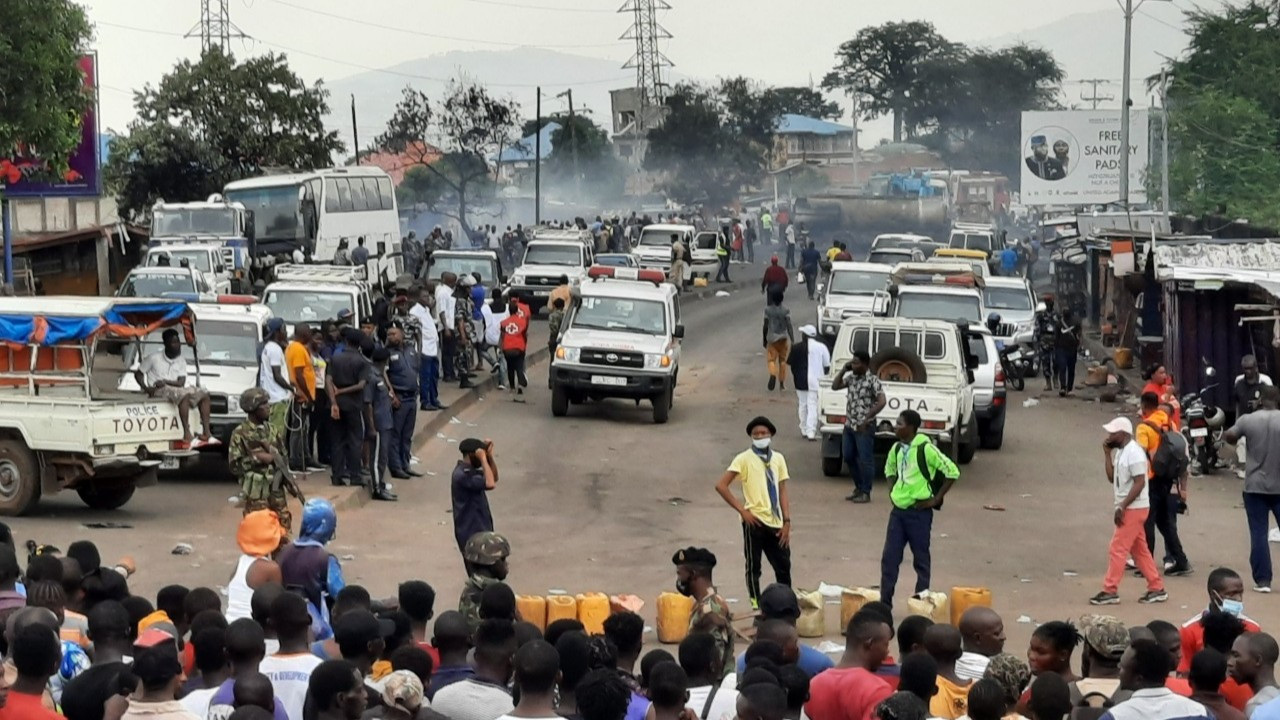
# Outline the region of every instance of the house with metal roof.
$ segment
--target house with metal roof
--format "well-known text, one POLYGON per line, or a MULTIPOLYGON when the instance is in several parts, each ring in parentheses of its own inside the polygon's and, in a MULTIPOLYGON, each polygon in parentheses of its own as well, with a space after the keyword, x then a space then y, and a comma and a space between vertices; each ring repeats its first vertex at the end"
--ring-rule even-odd
POLYGON ((779 120, 775 135, 775 166, 779 167, 794 163, 821 165, 844 164, 851 163, 854 150, 853 140, 854 132, 851 126, 825 120, 792 114, 783 114, 779 120))
POLYGON ((498 177, 501 182, 520 184, 526 174, 532 174, 535 160, 539 159, 544 162, 549 158, 553 148, 552 135, 562 127, 558 122, 550 121, 544 124, 538 133, 529 135, 508 146, 489 160, 498 166, 498 177), (540 135, 540 158, 538 154, 539 144, 540 135))

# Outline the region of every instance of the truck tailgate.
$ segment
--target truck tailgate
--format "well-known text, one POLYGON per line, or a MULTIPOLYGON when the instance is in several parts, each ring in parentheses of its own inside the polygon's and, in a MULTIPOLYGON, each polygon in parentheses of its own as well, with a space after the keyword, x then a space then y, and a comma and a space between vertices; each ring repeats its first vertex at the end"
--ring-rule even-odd
MULTIPOLYGON (((922 384, 887 382, 881 381, 886 398, 886 406, 876 418, 878 426, 886 423, 893 424, 900 413, 909 409, 918 412, 926 426, 937 423, 932 429, 949 430, 956 419, 956 393, 922 384)), ((824 380, 819 395, 819 405, 824 425, 843 424, 846 411, 846 391, 831 389, 828 381, 824 380)))
POLYGON ((136 402, 126 402, 96 403, 92 408, 92 436, 95 444, 113 444, 123 447, 134 447, 145 444, 152 452, 168 451, 170 442, 182 440, 182 430, 176 406, 166 401, 143 398, 136 402))

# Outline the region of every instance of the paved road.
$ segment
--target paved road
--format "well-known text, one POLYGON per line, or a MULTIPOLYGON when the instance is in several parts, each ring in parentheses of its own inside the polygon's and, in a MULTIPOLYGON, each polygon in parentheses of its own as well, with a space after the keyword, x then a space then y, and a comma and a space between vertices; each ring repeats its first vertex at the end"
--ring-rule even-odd
MULTIPOLYGON (((876 584, 888 501, 882 485, 867 507, 844 502, 849 482, 821 476, 818 444, 803 441, 796 426, 793 392, 768 392, 759 328, 763 298, 754 290, 687 305, 683 370, 670 423, 653 426, 649 407, 619 400, 573 408, 568 418, 551 418, 545 363, 531 368, 533 388, 526 405, 492 391, 421 446, 421 468, 435 475, 397 484, 398 505, 372 504, 342 514, 334 552, 354 557, 346 562, 348 577, 380 593, 393 592, 395 582, 412 576, 429 580, 438 590, 438 611, 451 605, 464 579, 449 516, 448 474, 459 456, 453 441, 471 436, 495 438, 502 479, 491 497, 497 525, 513 542, 512 581, 519 593, 543 594, 552 589, 635 593, 650 600, 675 584, 669 555, 681 545, 707 545, 720 556, 717 580, 723 595, 745 609, 738 520, 714 493, 713 485, 732 456, 746 445, 744 423, 757 414, 770 415, 781 430, 774 447, 787 455, 791 470, 796 584, 810 589, 822 581, 852 586, 876 584)), ((1021 405, 1035 390, 1013 394, 1004 450, 978 453, 935 522, 934 587, 991 586, 1010 633, 1010 649, 1021 654, 1032 626, 1015 622, 1021 614, 1038 621, 1073 617, 1091 611, 1086 599, 1098 590, 1111 529, 1110 489, 1100 473, 1101 426, 1118 408, 1046 395, 1035 408, 1021 405)), ((89 536, 111 553, 134 553, 143 569, 134 584, 148 594, 167 582, 225 584, 235 559, 234 530, 239 513, 227 503, 234 486, 223 480, 174 481, 140 493, 123 511, 106 514, 86 510, 73 496, 48 500, 40 517, 13 521, 16 536, 64 545, 72 539, 89 536), (77 528, 95 519, 131 523, 131 530, 77 528), (182 557, 167 554, 176 541, 192 542, 196 554, 182 557)), ((1183 520, 1184 539, 1198 574, 1167 581, 1172 599, 1165 606, 1138 606, 1141 581, 1127 576, 1120 590, 1126 602, 1113 611, 1126 620, 1186 619, 1205 603, 1204 578, 1214 565, 1228 564, 1247 574, 1247 546, 1237 480, 1224 474, 1192 483, 1192 513, 1183 520)), ((1247 613, 1270 627, 1280 623, 1280 598, 1247 595, 1247 613)), ((791 306, 797 326, 812 317, 812 304, 799 301, 791 306)), ((900 591, 915 581, 905 566, 900 591)), ((834 635, 836 612, 829 608, 828 628, 834 635)))

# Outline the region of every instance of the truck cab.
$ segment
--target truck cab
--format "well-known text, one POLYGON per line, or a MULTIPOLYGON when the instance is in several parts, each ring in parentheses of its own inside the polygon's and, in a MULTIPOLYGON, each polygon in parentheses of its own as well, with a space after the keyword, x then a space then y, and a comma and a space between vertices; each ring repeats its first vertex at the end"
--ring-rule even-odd
POLYGON ((1031 341, 1031 337, 1034 333, 1035 303, 1034 296, 1028 282, 1022 278, 1010 277, 988 277, 983 292, 985 308, 989 315, 994 312, 1000 315, 1000 323, 993 332, 996 340, 1008 345, 1031 341))
POLYGON ((559 285, 561 276, 567 277, 571 286, 580 285, 587 275, 587 269, 593 265, 594 252, 589 245, 570 240, 533 240, 527 247, 522 265, 513 272, 510 285, 510 294, 524 301, 535 314, 548 303, 550 292, 559 285))
POLYGON ((438 250, 431 253, 427 278, 439 279, 443 273, 451 272, 459 276, 466 274, 479 273, 483 284, 487 288, 504 287, 507 279, 498 253, 491 250, 438 250))
POLYGON ((982 292, 986 281, 968 265, 944 263, 904 263, 895 267, 890 276, 890 293, 893 298, 889 311, 891 316, 940 320, 962 324, 983 325, 986 315, 982 292))
POLYGON ((718 264, 715 249, 717 235, 715 231, 697 231, 692 225, 674 224, 656 224, 644 227, 633 246, 632 254, 636 256, 641 267, 647 269, 657 269, 669 274, 673 258, 672 253, 673 236, 679 239, 686 250, 685 261, 686 268, 684 282, 700 276, 709 278, 716 271, 718 264))
POLYGON ((174 293, 189 295, 207 295, 215 293, 204 274, 192 267, 156 266, 136 267, 128 273, 115 293, 116 297, 129 298, 159 298, 174 293))
POLYGON ((142 263, 143 267, 189 267, 201 273, 207 286, 216 294, 231 294, 234 289, 248 289, 239 287, 241 283, 234 277, 233 266, 227 262, 230 257, 234 263, 234 251, 216 243, 175 241, 161 244, 154 244, 149 247, 142 263))
POLYGON ((832 262, 830 272, 822 286, 817 305, 818 328, 828 345, 834 342, 844 318, 861 315, 883 315, 888 309, 890 298, 888 291, 890 271, 888 266, 876 263, 832 262))
POLYGON ((681 356, 681 340, 684 335, 677 288, 666 282, 662 271, 607 267, 592 267, 588 279, 579 288, 564 321, 555 355, 551 360, 552 412, 557 418, 567 415, 570 405, 613 398, 651 401, 654 423, 666 423, 673 404, 681 356))
POLYGON ((989 262, 995 260, 999 251, 1004 249, 997 240, 995 229, 991 226, 986 224, 955 223, 952 227, 947 247, 959 250, 973 250, 985 253, 989 262))
MULTIPOLYGON (((155 248, 170 246, 209 245, 215 246, 221 254, 224 268, 234 279, 232 291, 247 292, 255 278, 275 263, 271 256, 258 257, 254 214, 239 203, 226 201, 221 194, 213 194, 204 202, 178 203, 156 202, 152 208, 151 234, 148 247, 155 248)), ((219 285, 210 278, 210 285, 219 285)))
POLYGON ((283 319, 290 334, 297 323, 302 322, 315 325, 327 320, 336 319, 341 311, 349 310, 353 313, 352 324, 356 326, 373 315, 373 302, 370 287, 366 279, 366 268, 354 266, 304 265, 285 264, 277 267, 276 280, 264 289, 262 301, 275 316, 283 319))
POLYGON ((920 431, 930 437, 949 457, 963 464, 971 461, 979 443, 977 419, 974 408, 974 373, 978 360, 968 352, 968 343, 961 328, 947 321, 894 317, 855 316, 843 320, 832 351, 832 362, 830 374, 819 382, 819 408, 821 421, 823 470, 827 476, 840 475, 843 465, 842 440, 846 414, 846 391, 832 389, 833 380, 858 349, 871 355, 870 371, 881 380, 887 404, 874 421, 877 453, 885 451, 895 440, 893 427, 898 415, 908 409, 918 412, 923 421, 920 431))

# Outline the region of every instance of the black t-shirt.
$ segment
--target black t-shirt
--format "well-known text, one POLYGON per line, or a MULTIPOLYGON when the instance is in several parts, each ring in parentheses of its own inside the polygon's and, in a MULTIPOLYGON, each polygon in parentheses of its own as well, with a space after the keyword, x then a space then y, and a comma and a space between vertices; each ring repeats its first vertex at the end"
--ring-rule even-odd
POLYGON ((1260 392, 1265 385, 1260 378, 1256 383, 1249 383, 1247 379, 1242 378, 1234 384, 1233 396, 1236 408, 1237 418, 1254 411, 1258 409, 1260 392))
MULTIPOLYGON (((327 380, 334 383, 336 389, 351 387, 366 379, 366 372, 367 362, 359 351, 348 346, 340 353, 333 356, 327 368, 327 380)), ((348 393, 338 397, 339 410, 360 412, 362 408, 363 398, 363 393, 348 393)))
POLYGON ((119 692, 122 673, 131 675, 128 666, 121 662, 109 663, 95 664, 67 683, 63 690, 61 701, 62 712, 68 720, 103 720, 105 703, 119 692))

